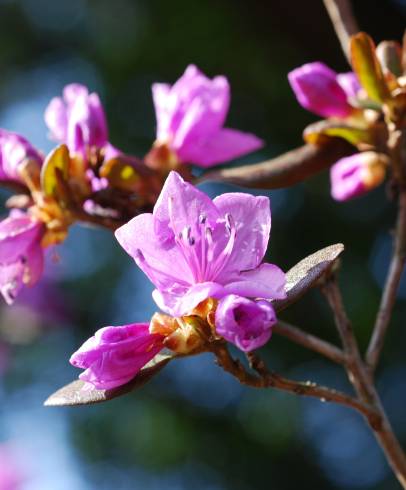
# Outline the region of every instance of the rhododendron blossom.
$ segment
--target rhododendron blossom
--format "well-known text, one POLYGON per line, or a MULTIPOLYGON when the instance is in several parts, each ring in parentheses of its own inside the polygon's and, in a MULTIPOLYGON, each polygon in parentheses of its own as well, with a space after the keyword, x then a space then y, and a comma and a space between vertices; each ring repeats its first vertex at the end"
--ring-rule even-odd
POLYGON ((27 159, 31 159, 37 161, 40 166, 43 162, 43 158, 39 152, 22 136, 16 133, 8 131, 4 129, 0 129, 0 180, 11 180, 20 181, 21 179, 18 170, 19 166, 27 159))
POLYGON ((149 324, 131 324, 130 325, 105 327, 97 331, 94 336, 87 340, 71 357, 70 362, 75 366, 86 370, 78 377, 98 389, 111 389, 130 381, 140 370, 146 364, 163 348, 163 335, 149 333, 149 324))
POLYGON ((221 195, 212 200, 205 194, 184 180, 175 172, 170 172, 152 213, 141 214, 116 231, 116 237, 125 250, 130 254, 156 287, 153 297, 162 310, 174 316, 187 314, 202 301, 210 297, 220 299, 229 294, 236 294, 247 297, 273 299, 285 297, 285 275, 275 264, 261 263, 267 248, 271 224, 271 218, 269 198, 261 196, 257 197, 241 193, 230 193, 221 195))
POLYGON ((174 154, 177 160, 182 163, 192 163, 206 167, 230 160, 254 151, 262 147, 264 143, 255 135, 224 127, 230 103, 230 87, 227 79, 223 76, 218 76, 210 80, 193 65, 189 65, 180 79, 172 86, 162 83, 157 83, 152 86, 152 90, 157 120, 157 128, 156 145, 166 144, 174 154))
POLYGON ((44 224, 29 216, 21 213, 11 216, 0 222, 0 291, 7 303, 11 305, 21 289, 25 285, 32 285, 36 283, 42 274, 44 257, 43 250, 40 242, 45 230, 44 224))
POLYGON ((351 101, 358 93, 360 86, 355 74, 351 72, 348 73, 338 74, 323 63, 319 62, 311 62, 295 69, 288 74, 289 81, 299 103, 302 107, 323 117, 331 117, 344 118, 349 116, 355 111, 351 101))
POLYGON ((229 295, 221 299, 216 309, 215 318, 216 332, 227 340, 233 343, 240 349, 246 352, 254 350, 264 345, 270 339, 272 331, 272 327, 276 322, 276 314, 271 304, 267 301, 262 300, 258 301, 254 301, 237 295, 229 295))
POLYGON ((79 154, 86 159, 90 148, 102 149, 109 154, 106 157, 111 158, 120 152, 108 143, 108 130, 106 118, 99 96, 95 93, 89 93, 88 89, 84 85, 73 83, 65 86, 62 97, 54 97, 50 102, 45 112, 45 121, 50 131, 51 138, 61 143, 65 143, 72 154, 79 154))

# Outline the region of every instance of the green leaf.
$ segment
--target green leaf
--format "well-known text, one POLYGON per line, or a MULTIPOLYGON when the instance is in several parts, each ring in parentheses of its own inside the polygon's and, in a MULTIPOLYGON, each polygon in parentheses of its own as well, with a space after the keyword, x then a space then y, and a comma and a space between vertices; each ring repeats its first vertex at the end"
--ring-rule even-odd
POLYGON ((363 32, 361 32, 351 37, 350 45, 351 59, 353 68, 362 86, 373 101, 380 103, 386 102, 390 97, 390 93, 388 88, 378 59, 376 55, 375 46, 369 35, 363 32))
POLYGON ((304 140, 308 143, 316 145, 321 145, 325 143, 327 138, 335 137, 339 137, 354 145, 361 143, 373 144, 373 134, 369 129, 357 127, 345 122, 333 120, 323 120, 310 125, 305 129, 303 134, 304 140))
POLYGON ((89 405, 104 402, 123 395, 140 388, 154 377, 162 369, 163 369, 174 356, 166 354, 159 354, 153 358, 133 379, 124 385, 108 390, 96 390, 98 389, 83 390, 84 382, 80 380, 76 380, 58 390, 47 399, 44 403, 45 406, 78 406, 89 405))
POLYGON ((287 297, 282 300, 275 300, 272 303, 276 311, 280 311, 295 302, 309 290, 317 285, 322 277, 330 273, 339 256, 344 250, 344 245, 339 243, 326 247, 307 257, 301 261, 286 273, 286 287, 287 297))
POLYGON ((70 159, 68 149, 66 145, 60 145, 48 154, 42 167, 41 174, 41 187, 45 195, 55 197, 58 186, 58 177, 57 173, 59 173, 59 177, 65 180, 68 179, 70 159))

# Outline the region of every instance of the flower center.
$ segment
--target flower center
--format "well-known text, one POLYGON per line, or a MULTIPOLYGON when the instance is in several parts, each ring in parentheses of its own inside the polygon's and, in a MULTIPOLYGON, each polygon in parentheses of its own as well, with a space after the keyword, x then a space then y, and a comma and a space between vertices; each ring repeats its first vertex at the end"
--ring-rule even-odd
POLYGON ((233 250, 236 236, 236 230, 235 223, 231 215, 227 213, 225 216, 225 225, 228 235, 228 239, 222 251, 215 258, 216 248, 216 243, 213 239, 213 229, 208 225, 206 216, 202 214, 199 217, 198 227, 196 228, 197 236, 192 236, 192 228, 187 226, 174 238, 188 266, 192 273, 194 281, 198 283, 210 281, 214 281, 227 264, 233 250))

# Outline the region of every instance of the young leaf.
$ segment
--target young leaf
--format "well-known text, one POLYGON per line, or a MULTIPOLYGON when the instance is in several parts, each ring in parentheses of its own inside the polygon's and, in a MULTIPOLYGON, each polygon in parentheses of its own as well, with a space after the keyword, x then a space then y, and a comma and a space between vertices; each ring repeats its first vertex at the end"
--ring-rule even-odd
POLYGON ((330 272, 337 259, 344 249, 344 245, 339 243, 327 247, 318 251, 302 260, 286 273, 287 282, 286 286, 287 298, 280 300, 273 301, 272 303, 276 311, 280 311, 296 301, 311 288, 316 286, 321 277, 330 272))
POLYGON ((304 140, 308 143, 317 145, 324 144, 326 138, 335 137, 339 137, 354 145, 361 143, 373 144, 373 135, 370 130, 363 128, 356 127, 344 122, 331 120, 324 120, 309 125, 305 129, 303 134, 304 140))
POLYGON ((45 195, 50 196, 54 196, 57 189, 58 184, 57 180, 56 169, 59 169, 60 175, 65 180, 68 178, 70 158, 68 149, 66 145, 61 145, 54 149, 46 158, 41 171, 41 186, 45 195))
POLYGON ((76 380, 61 388, 50 396, 44 403, 45 406, 80 406, 94 404, 104 402, 123 395, 140 388, 154 377, 174 356, 163 354, 159 354, 151 361, 129 382, 124 385, 109 390, 83 389, 85 383, 80 380, 76 380))
POLYGON ((352 66, 362 86, 372 100, 379 103, 383 103, 390 98, 390 94, 378 59, 375 50, 375 46, 370 36, 363 32, 361 32, 351 37, 350 47, 352 66))

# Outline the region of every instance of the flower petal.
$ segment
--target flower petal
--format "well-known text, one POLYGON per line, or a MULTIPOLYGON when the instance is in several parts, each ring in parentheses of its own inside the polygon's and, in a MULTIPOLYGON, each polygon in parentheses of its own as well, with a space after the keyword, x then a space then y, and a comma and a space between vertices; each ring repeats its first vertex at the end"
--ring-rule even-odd
POLYGON ((273 264, 264 263, 256 269, 240 273, 238 279, 225 285, 224 288, 228 294, 236 294, 242 296, 254 298, 275 299, 282 299, 286 297, 285 287, 286 279, 284 272, 280 268, 273 264))
POLYGON ((178 287, 182 286, 187 287, 193 280, 191 273, 182 255, 173 238, 164 242, 160 238, 155 232, 154 227, 154 219, 152 214, 147 213, 137 216, 121 227, 115 232, 115 236, 120 244, 149 278, 156 287, 163 289, 178 287))
POLYGON ((195 163, 204 167, 208 167, 237 158, 244 155, 255 151, 264 146, 264 141, 252 134, 228 128, 224 128, 219 130, 205 139, 197 139, 181 148, 177 153, 181 160, 185 162, 195 163))
POLYGON ((216 207, 208 196, 192 185, 184 181, 180 175, 172 171, 167 178, 160 195, 155 205, 153 213, 155 224, 155 232, 164 240, 180 234, 185 228, 190 227, 192 236, 200 234, 199 223, 199 219, 203 214, 209 223, 215 224, 219 216, 218 212, 216 207))
MULTIPOLYGON (((240 271, 254 269, 260 264, 266 252, 271 228, 271 216, 270 203, 268 198, 264 196, 254 196, 242 193, 227 193, 216 197, 213 201, 221 216, 231 215, 236 228, 236 235, 234 247, 228 265, 223 272, 223 275, 231 270, 240 271)), ((216 279, 221 282, 222 274, 216 279)))
POLYGON ((218 283, 211 282, 197 283, 191 287, 182 294, 172 294, 166 291, 158 290, 153 290, 153 298, 159 308, 171 315, 176 317, 188 314, 200 303, 209 297, 213 297, 219 299, 223 297, 226 293, 226 289, 218 283))
POLYGON ((50 131, 50 135, 51 139, 61 142, 65 141, 67 134, 67 114, 66 107, 61 97, 52 98, 47 107, 44 114, 45 123, 50 131))
POLYGON ((30 218, 29 216, 20 216, 16 217, 10 217, 0 222, 0 263, 9 263, 14 262, 20 258, 25 256, 27 251, 35 241, 39 241, 43 230, 43 225, 39 222, 30 218))

